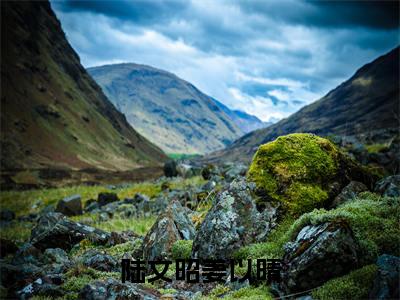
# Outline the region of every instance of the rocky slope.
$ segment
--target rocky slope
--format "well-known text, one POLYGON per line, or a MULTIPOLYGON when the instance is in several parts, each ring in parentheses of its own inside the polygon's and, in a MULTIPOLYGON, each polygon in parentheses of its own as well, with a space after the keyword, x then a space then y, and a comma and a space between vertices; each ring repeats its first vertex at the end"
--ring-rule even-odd
POLYGON ((104 92, 120 111, 126 115, 129 122, 142 134, 165 151, 171 153, 205 153, 217 150, 226 146, 246 132, 264 125, 261 121, 244 113, 232 111, 224 105, 204 94, 191 84, 168 72, 147 66, 130 63, 128 64, 120 64, 89 68, 89 72, 102 88, 104 92))
POLYGON ((111 104, 98 86, 81 65, 78 56, 67 41, 60 25, 48 2, 1 2, 1 40, 2 44, 1 63, 1 162, 2 170, 21 168, 60 168, 73 169, 94 168, 112 170, 125 170, 159 163, 165 159, 163 152, 131 128, 123 115, 111 104))
POLYGON ((347 136, 356 136, 363 141, 380 142, 389 140, 399 132, 400 121, 399 110, 399 46, 391 51, 359 69, 351 78, 343 83, 319 100, 303 108, 296 113, 267 128, 254 131, 237 140, 225 150, 214 153, 209 156, 209 160, 228 160, 233 161, 237 160, 250 161, 258 146, 272 140, 281 135, 298 132, 309 132, 324 136, 334 135, 347 136))

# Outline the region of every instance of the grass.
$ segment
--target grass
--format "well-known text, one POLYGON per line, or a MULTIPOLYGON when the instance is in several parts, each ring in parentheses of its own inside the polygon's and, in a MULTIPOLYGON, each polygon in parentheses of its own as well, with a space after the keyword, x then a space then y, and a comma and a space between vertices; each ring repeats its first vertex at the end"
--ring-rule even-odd
POLYGON ((338 278, 333 279, 327 282, 322 286, 312 292, 313 299, 323 300, 340 299, 352 299, 357 300, 368 299, 368 294, 371 287, 377 271, 377 266, 373 264, 365 266, 346 275, 338 278))

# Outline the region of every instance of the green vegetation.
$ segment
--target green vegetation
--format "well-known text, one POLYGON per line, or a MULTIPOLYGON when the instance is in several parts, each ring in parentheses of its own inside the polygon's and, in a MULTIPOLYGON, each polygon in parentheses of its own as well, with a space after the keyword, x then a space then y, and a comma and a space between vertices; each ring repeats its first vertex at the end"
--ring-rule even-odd
POLYGON ((342 277, 336 278, 329 281, 319 288, 313 291, 312 294, 313 299, 321 300, 344 299, 350 299, 359 300, 368 298, 369 289, 371 288, 377 269, 377 265, 367 265, 360 269, 354 271, 342 277))
POLYGON ((316 207, 322 207, 327 199, 327 194, 328 188, 324 185, 335 177, 338 169, 339 151, 329 140, 310 134, 290 134, 288 135, 279 137, 274 141, 260 146, 254 157, 253 161, 248 172, 248 179, 255 182, 258 189, 263 191, 274 201, 281 202, 291 215, 297 216, 309 211, 316 207))
POLYGON ((383 144, 377 143, 376 144, 372 144, 368 145, 365 146, 368 152, 371 153, 378 153, 382 151, 387 150, 388 148, 387 144, 383 144))
POLYGON ((178 240, 173 244, 171 249, 172 255, 172 257, 174 260, 179 259, 189 259, 191 255, 193 242, 192 240, 178 240))
POLYGON ((245 287, 235 291, 231 291, 227 286, 217 285, 210 293, 209 295, 199 298, 202 300, 216 300, 222 298, 226 300, 236 299, 257 300, 266 300, 273 299, 272 295, 271 295, 267 286, 263 285, 256 287, 248 286, 250 287, 245 287))
POLYGON ((323 209, 315 210, 310 213, 305 214, 295 221, 288 233, 289 239, 294 239, 302 228, 307 225, 317 225, 329 221, 346 222, 351 228, 361 248, 362 254, 363 264, 374 262, 378 255, 385 253, 400 256, 400 250, 398 246, 400 243, 400 230, 399 226, 400 206, 400 198, 391 198, 381 197, 371 193, 365 192, 355 199, 333 210, 328 211, 323 209))
POLYGON ((177 153, 168 153, 167 156, 172 159, 174 160, 189 159, 199 156, 199 154, 193 154, 177 153))

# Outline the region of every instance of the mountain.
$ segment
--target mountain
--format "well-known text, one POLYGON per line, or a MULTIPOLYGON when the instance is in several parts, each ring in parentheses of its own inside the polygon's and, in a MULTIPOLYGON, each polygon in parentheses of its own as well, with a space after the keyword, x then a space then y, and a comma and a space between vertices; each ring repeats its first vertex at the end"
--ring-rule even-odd
POLYGON ((206 159, 212 161, 226 160, 231 161, 241 160, 246 162, 250 161, 259 145, 273 140, 279 136, 297 132, 306 132, 313 133, 323 136, 335 135, 346 136, 357 136, 366 139, 370 138, 376 140, 388 138, 392 135, 399 134, 400 124, 399 108, 400 104, 399 91, 399 46, 388 53, 363 66, 349 79, 317 101, 303 108, 289 117, 267 128, 254 131, 238 139, 226 149, 210 154, 206 159))
POLYGON ((241 130, 244 134, 258 129, 263 128, 270 126, 273 122, 264 122, 255 116, 249 114, 245 112, 238 110, 232 110, 220 102, 215 99, 213 99, 220 109, 226 113, 235 123, 241 130))
POLYGON ((49 2, 35 1, 30 2, 16 1, 11 2, 1 1, 1 8, 1 126, 1 170, 20 169, 35 169, 48 168, 81 169, 125 170, 152 165, 157 165, 166 159, 165 154, 133 129, 122 114, 112 105, 95 82, 81 65, 79 58, 67 41, 60 24, 52 10, 49 2))
POLYGON ((130 63, 89 68, 88 71, 102 88, 104 92, 120 111, 126 115, 128 120, 138 131, 165 151, 169 153, 206 153, 223 148, 244 134, 241 125, 249 127, 253 120, 244 118, 236 117, 240 122, 237 124, 230 114, 236 115, 225 106, 200 91, 193 85, 168 72, 148 66, 130 63))

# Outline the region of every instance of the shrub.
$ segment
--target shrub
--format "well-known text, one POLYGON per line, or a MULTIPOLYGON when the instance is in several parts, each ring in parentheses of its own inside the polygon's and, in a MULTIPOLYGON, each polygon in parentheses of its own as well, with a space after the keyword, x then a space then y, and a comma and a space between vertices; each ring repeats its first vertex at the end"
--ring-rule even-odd
POLYGON ((171 250, 173 260, 174 259, 189 259, 191 255, 193 242, 192 240, 178 240, 173 244, 171 250))

